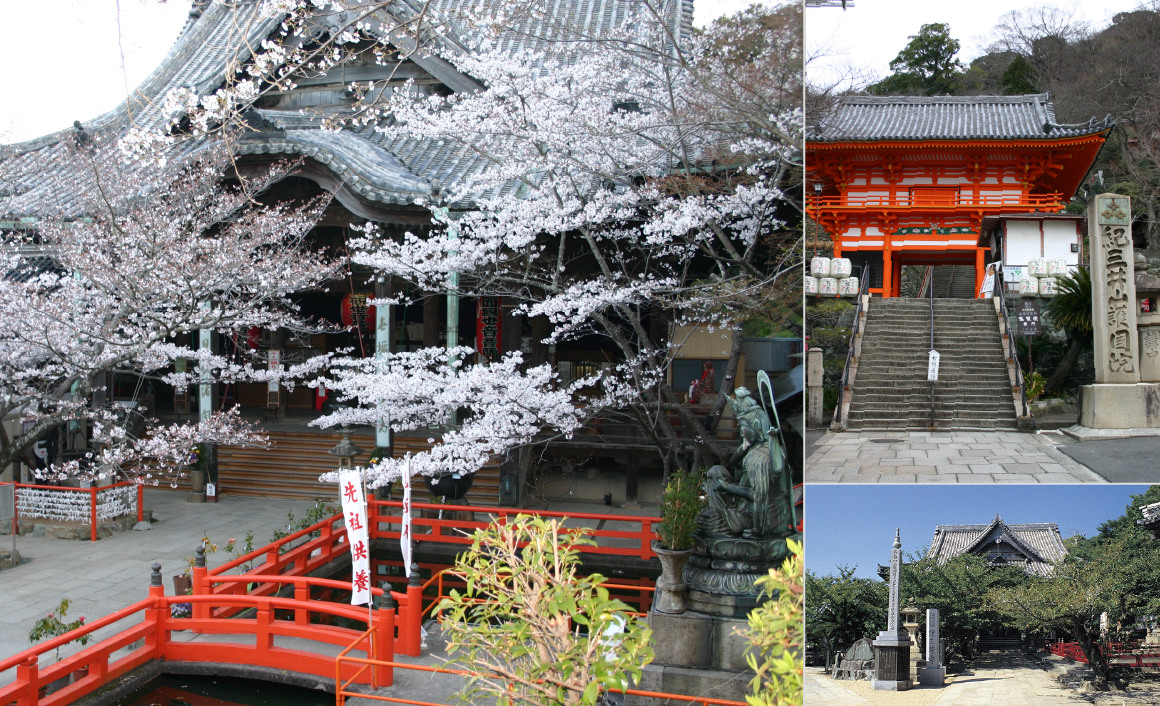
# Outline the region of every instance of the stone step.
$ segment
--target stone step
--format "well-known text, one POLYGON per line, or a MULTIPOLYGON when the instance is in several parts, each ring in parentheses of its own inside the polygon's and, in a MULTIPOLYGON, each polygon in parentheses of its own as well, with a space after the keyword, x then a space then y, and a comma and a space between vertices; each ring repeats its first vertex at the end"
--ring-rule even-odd
MULTIPOLYGON (((877 429, 929 429, 932 399, 932 384, 926 380, 928 352, 932 344, 931 305, 927 299, 874 300, 869 308, 848 419, 850 428, 877 429)), ((1007 368, 1007 354, 992 301, 969 299, 935 299, 934 304, 933 347, 940 353, 939 379, 933 386, 935 429, 1015 429, 1014 401, 1007 368)), ((967 287, 959 287, 969 293, 974 284, 972 274, 967 287)))

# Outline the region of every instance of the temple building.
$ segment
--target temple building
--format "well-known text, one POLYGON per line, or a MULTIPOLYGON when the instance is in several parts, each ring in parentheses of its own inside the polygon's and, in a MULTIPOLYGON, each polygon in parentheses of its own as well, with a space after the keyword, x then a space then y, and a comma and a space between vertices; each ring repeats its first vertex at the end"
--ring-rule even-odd
POLYGON ((1057 250, 1075 264, 1076 224, 1041 217, 1062 211, 1087 173, 1110 130, 1110 119, 1066 126, 1057 122, 1048 94, 1014 96, 918 97, 847 96, 813 120, 807 135, 807 167, 812 185, 807 194, 807 212, 832 238, 834 255, 852 260, 855 275, 864 268, 872 293, 884 297, 901 296, 903 266, 964 266, 973 269, 975 293, 983 282, 985 265, 1001 256, 1023 260, 1038 247, 1038 257, 1053 257, 1057 250), (1016 214, 1020 217, 1008 227, 1007 251, 994 235, 1004 227, 984 229, 985 221, 1016 214), (1059 228, 1066 234, 1062 241, 1054 237, 1059 228))
POLYGON ((1022 568, 1028 575, 1050 576, 1055 565, 1064 559, 1067 553, 1057 523, 1007 524, 998 515, 988 524, 952 525, 936 525, 927 556, 933 557, 941 563, 959 555, 968 554, 983 557, 991 567, 1012 566, 1022 568))

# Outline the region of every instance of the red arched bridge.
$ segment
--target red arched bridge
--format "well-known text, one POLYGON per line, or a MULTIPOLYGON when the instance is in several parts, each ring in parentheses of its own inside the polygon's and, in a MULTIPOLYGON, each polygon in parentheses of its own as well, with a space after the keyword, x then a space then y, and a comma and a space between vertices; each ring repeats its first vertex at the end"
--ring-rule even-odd
MULTIPOLYGON (((311 576, 350 560, 345 530, 341 513, 215 568, 193 567, 191 594, 166 596, 159 565, 154 566, 146 598, 70 632, 0 662, 0 704, 64 706, 153 661, 251 665, 334 679, 337 704, 358 691, 392 685, 396 668, 459 672, 396 662, 395 655, 420 656, 421 626, 452 583, 440 566, 434 566, 429 579, 421 583, 417 571, 400 591, 384 586, 373 588, 377 608, 357 607, 337 601, 349 598, 350 582, 311 576), (41 665, 42 657, 77 639, 100 631, 114 633, 55 663, 41 665), (50 684, 60 687, 48 694, 50 684)), ((499 523, 518 514, 538 514, 596 525, 590 532, 597 546, 580 548, 586 554, 649 560, 655 557, 650 544, 658 517, 551 512, 488 508, 485 513, 499 523)), ((413 533, 417 544, 468 545, 470 532, 489 524, 472 519, 479 508, 414 503, 413 533)), ((401 502, 371 500, 368 504, 371 540, 399 540, 401 502)), ((651 603, 651 579, 619 579, 607 584, 611 591, 644 613, 651 603)), ((635 693, 682 702, 744 706, 738 702, 640 691, 635 693)), ((392 696, 358 693, 362 697, 397 703, 424 704, 392 696)))

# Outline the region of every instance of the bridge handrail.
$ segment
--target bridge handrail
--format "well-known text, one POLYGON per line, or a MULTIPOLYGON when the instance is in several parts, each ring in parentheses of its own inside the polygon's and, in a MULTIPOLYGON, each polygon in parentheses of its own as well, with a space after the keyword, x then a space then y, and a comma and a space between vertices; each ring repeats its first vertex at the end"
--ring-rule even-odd
POLYGON ((306 542, 289 550, 281 549, 317 531, 320 535, 311 539, 321 545, 324 538, 336 541, 341 538, 344 543, 346 532, 345 525, 335 528, 334 523, 343 521, 342 514, 338 513, 272 542, 266 545, 209 570, 210 575, 215 577, 264 556, 266 562, 244 573, 249 573, 277 567, 282 568, 290 562, 279 558, 312 542, 306 542))
MULTIPOLYGON (((588 535, 598 541, 602 538, 611 539, 638 539, 636 546, 624 547, 598 546, 594 547, 576 547, 582 553, 596 553, 637 557, 646 561, 656 557, 651 545, 654 536, 653 525, 660 523, 661 518, 652 516, 618 515, 612 516, 604 514, 557 511, 530 511, 525 509, 464 506, 426 503, 412 503, 412 508, 448 512, 483 513, 493 517, 501 523, 519 514, 534 514, 538 516, 582 520, 613 520, 619 522, 640 523, 640 530, 587 529, 588 535)), ((470 544, 472 540, 469 535, 461 533, 443 533, 445 527, 478 529, 488 526, 489 522, 442 519, 412 515, 412 525, 418 527, 431 527, 431 534, 412 534, 416 542, 438 542, 454 544, 470 544)), ((397 501, 370 500, 376 510, 370 513, 371 538, 399 538, 399 532, 391 530, 389 526, 401 523, 401 515, 392 515, 382 512, 383 507, 402 508, 402 503, 397 501), (388 529, 381 528, 380 523, 387 523, 388 529)), ((563 532, 580 528, 563 528, 563 532)))
POLYGON ((0 673, 17 668, 17 679, 0 687, 0 703, 38 703, 44 706, 64 705, 103 686, 106 682, 152 660, 211 662, 230 662, 232 657, 243 659, 259 649, 295 656, 295 670, 321 677, 333 675, 333 659, 273 646, 272 637, 280 635, 337 645, 349 645, 354 628, 314 625, 297 618, 314 612, 366 623, 381 635, 392 635, 373 651, 381 658, 393 656, 394 609, 380 609, 372 616, 363 608, 324 601, 252 595, 165 595, 162 585, 151 586, 149 597, 60 636, 36 645, 0 662, 0 673), (42 669, 38 666, 40 657, 77 639, 143 613, 143 620, 42 669), (227 606, 257 610, 255 617, 242 619, 213 617, 210 611, 201 611, 203 618, 173 618, 172 606, 184 603, 227 606), (255 646, 208 642, 174 642, 169 632, 186 630, 204 634, 240 634, 256 636, 255 646), (39 687, 82 671, 86 674, 58 692, 38 698, 39 687), (275 610, 293 611, 294 620, 277 619, 275 610), (128 646, 131 652, 113 661, 113 653, 128 646))

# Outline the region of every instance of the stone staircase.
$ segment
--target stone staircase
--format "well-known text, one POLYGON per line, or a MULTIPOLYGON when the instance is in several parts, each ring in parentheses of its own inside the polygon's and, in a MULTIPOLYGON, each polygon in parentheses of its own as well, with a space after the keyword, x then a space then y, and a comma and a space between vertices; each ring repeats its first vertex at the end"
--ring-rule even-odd
POLYGON ((932 275, 932 285, 934 289, 934 297, 939 298, 973 299, 976 293, 974 292, 975 274, 974 267, 969 265, 948 265, 946 266, 936 266, 932 275))
MULTIPOLYGON (((234 447, 219 447, 219 481, 225 493, 299 499, 325 498, 335 503, 338 499, 334 486, 321 484, 318 480, 319 474, 336 468, 336 459, 328 453, 340 439, 336 433, 305 431, 270 431, 271 448, 253 449, 234 447)), ((497 506, 499 497, 499 465, 493 462, 477 472, 472 488, 466 496, 471 505, 497 506)), ((397 435, 395 439, 395 454, 400 456, 408 452, 418 452, 429 447, 425 437, 397 435)), ((351 435, 352 442, 367 451, 374 448, 374 438, 367 430, 351 435)), ((431 502, 432 498, 421 481, 414 484, 414 497, 417 502, 431 502)), ((401 500, 401 487, 396 483, 391 499, 401 500)), ((368 457, 365 453, 358 459, 365 463, 368 457)))
MULTIPOLYGON (((931 430, 931 383, 926 380, 930 339, 930 310, 928 300, 903 298, 872 299, 868 310, 846 426, 850 430, 931 430)), ((934 383, 934 430, 1013 430, 1017 428, 1013 394, 996 315, 991 300, 935 298, 935 348, 940 354, 939 380, 934 383)))

